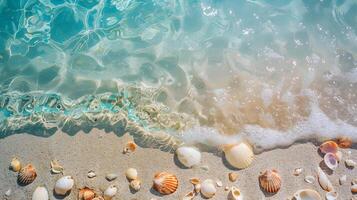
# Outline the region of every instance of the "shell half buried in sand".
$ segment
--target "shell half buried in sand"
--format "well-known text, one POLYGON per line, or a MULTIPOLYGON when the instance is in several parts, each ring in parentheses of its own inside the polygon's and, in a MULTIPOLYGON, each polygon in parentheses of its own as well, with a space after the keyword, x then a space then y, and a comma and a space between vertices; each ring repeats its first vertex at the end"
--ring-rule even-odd
POLYGON ((157 173, 154 177, 153 183, 153 187, 156 191, 160 193, 160 194, 167 195, 174 193, 177 190, 178 186, 178 180, 176 176, 172 174, 165 172, 159 172, 161 173, 157 173))
POLYGON ((263 190, 269 193, 276 193, 280 190, 281 186, 281 178, 277 171, 273 169, 274 170, 267 170, 260 175, 259 178, 260 185, 263 190))
POLYGON ((254 159, 254 154, 252 148, 248 143, 242 142, 237 144, 231 145, 225 145, 223 148, 224 154, 225 152, 225 157, 229 164, 236 168, 241 169, 243 169, 249 167, 254 159))
POLYGON ((32 164, 28 164, 19 171, 18 178, 18 183, 24 185, 30 184, 31 183, 36 179, 37 175, 36 169, 34 168, 32 164))
POLYGON ((294 200, 322 200, 321 196, 320 195, 317 191, 310 189, 301 189, 303 190, 298 190, 294 195, 294 200))

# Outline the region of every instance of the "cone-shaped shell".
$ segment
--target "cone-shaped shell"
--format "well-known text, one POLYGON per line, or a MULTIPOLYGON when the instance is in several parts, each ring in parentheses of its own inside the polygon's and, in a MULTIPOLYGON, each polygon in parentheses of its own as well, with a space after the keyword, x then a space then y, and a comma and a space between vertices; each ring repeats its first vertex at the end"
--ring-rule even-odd
POLYGON ((327 153, 331 153, 336 154, 336 153, 338 149, 338 144, 336 142, 332 141, 327 141, 323 143, 322 143, 319 148, 321 152, 325 154, 327 153))
POLYGON ((326 153, 324 157, 324 162, 327 167, 332 170, 333 170, 337 169, 338 165, 338 159, 335 154, 331 153, 326 153))
POLYGON ((279 174, 278 174, 276 170, 267 170, 260 175, 259 178, 260 185, 266 192, 271 193, 276 193, 280 190, 281 184, 281 178, 279 174))
POLYGON ((54 188, 55 192, 57 195, 61 195, 63 196, 67 194, 72 188, 74 184, 74 181, 72 177, 70 176, 64 176, 57 180, 57 181, 54 188))
POLYGON ((224 148, 224 150, 225 156, 230 165, 239 169, 243 169, 248 167, 252 162, 254 159, 254 154, 250 145, 246 143, 242 142, 241 143, 234 145, 226 145, 224 148))
POLYGON ((25 185, 29 184, 33 182, 37 176, 36 169, 34 168, 32 164, 28 164, 19 171, 18 178, 18 182, 21 184, 25 185))
POLYGON ((13 158, 10 164, 10 169, 15 172, 16 172, 20 171, 21 167, 21 163, 19 159, 15 157, 16 158, 13 158))
POLYGON ((322 199, 318 192, 314 190, 310 189, 301 189, 303 190, 298 190, 294 195, 294 200, 322 200, 322 199))
POLYGON ((95 196, 95 194, 94 190, 87 187, 83 187, 85 188, 80 189, 78 195, 79 200, 93 200, 95 196))
POLYGON ((177 190, 178 186, 178 180, 176 176, 172 174, 165 172, 159 172, 161 173, 157 173, 154 177, 153 184, 153 188, 158 192, 164 195, 172 194, 173 193, 177 190))
POLYGON ((47 189, 44 187, 37 187, 33 193, 32 198, 32 200, 49 200, 49 195, 47 189))

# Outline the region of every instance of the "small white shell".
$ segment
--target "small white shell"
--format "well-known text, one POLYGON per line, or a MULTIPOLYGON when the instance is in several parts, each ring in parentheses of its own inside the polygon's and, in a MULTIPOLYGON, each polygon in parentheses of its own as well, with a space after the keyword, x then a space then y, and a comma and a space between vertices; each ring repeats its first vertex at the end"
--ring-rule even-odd
POLYGON ((324 173, 320 167, 319 166, 317 170, 318 176, 318 180, 321 187, 323 189, 328 192, 333 190, 333 187, 326 174, 324 173))
POLYGON ((216 180, 216 183, 217 187, 222 187, 223 185, 222 181, 218 180, 216 180))
POLYGON ((190 168, 194 166, 199 164, 201 160, 201 153, 195 148, 191 147, 187 147, 183 146, 184 147, 180 147, 176 150, 176 154, 179 161, 186 167, 190 168))
POLYGON ((201 185, 201 189, 200 191, 203 196, 207 198, 211 198, 216 194, 216 190, 217 191, 213 180, 209 179, 206 179, 208 180, 203 181, 201 185))
POLYGON ((129 168, 129 170, 128 168, 125 174, 127 178, 127 179, 132 180, 133 180, 137 179, 138 175, 138 174, 137 170, 133 168, 129 168))
POLYGON ((305 176, 305 180, 304 178, 305 182, 310 183, 314 183, 315 181, 315 177, 310 175, 306 175, 308 176, 305 176))
POLYGON ((57 195, 61 195, 63 196, 72 189, 73 185, 74 185, 74 181, 72 177, 70 176, 64 176, 57 180, 57 182, 55 184, 55 189, 54 187, 55 192, 57 195))
POLYGON ((118 175, 114 173, 109 173, 111 174, 107 174, 105 178, 109 181, 111 181, 115 180, 118 176, 118 175))
POLYGON ((10 196, 12 192, 11 188, 9 189, 5 192, 5 196, 8 197, 10 196))
POLYGON ((107 200, 111 200, 116 194, 118 190, 118 188, 114 185, 112 185, 108 187, 104 192, 104 199, 107 200))
POLYGON ((331 153, 326 153, 324 157, 324 162, 327 167, 332 170, 333 170, 337 169, 338 165, 338 159, 335 154, 331 153))
POLYGON ((49 195, 47 189, 44 187, 37 187, 33 193, 32 198, 32 200, 49 200, 49 195))
POLYGON ((233 188, 232 186, 228 195, 228 198, 226 199, 231 200, 243 200, 243 196, 238 188, 237 188, 233 186, 233 188))
POLYGON ((92 178, 96 177, 96 175, 94 171, 92 170, 88 172, 87 176, 88 178, 92 178))
POLYGON ((296 168, 295 170, 294 168, 294 172, 293 175, 298 176, 303 172, 303 168, 296 168))
POLYGON ((332 192, 327 192, 325 196, 325 199, 328 200, 337 200, 338 196, 338 193, 334 191, 330 191, 332 192))
POLYGON ((137 179, 134 180, 133 179, 130 183, 130 186, 133 190, 138 191, 140 190, 141 186, 141 181, 137 179))
POLYGON ((303 190, 298 190, 294 195, 294 200, 322 200, 321 195, 320 197, 319 193, 314 190, 310 189, 301 189, 303 190))
POLYGON ((342 185, 347 181, 347 177, 348 176, 344 175, 340 177, 339 180, 340 185, 342 185))
POLYGON ((350 159, 349 159, 345 160, 345 162, 346 166, 352 168, 356 166, 357 164, 356 162, 350 159))
POLYGON ((229 163, 231 165, 239 169, 243 169, 248 167, 249 166, 250 166, 254 159, 254 154, 252 150, 252 148, 249 144, 242 142, 241 143, 234 145, 227 145, 224 149, 225 157, 229 163))

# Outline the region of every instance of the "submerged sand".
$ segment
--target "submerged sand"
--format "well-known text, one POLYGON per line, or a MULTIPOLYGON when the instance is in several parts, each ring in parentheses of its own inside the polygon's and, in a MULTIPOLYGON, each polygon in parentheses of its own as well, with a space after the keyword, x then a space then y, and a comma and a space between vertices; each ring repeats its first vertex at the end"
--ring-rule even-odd
MULTIPOLYGON (((222 158, 211 153, 203 152, 201 166, 190 169, 182 168, 174 158, 173 154, 156 149, 144 148, 139 147, 135 152, 128 155, 122 154, 122 150, 126 142, 132 139, 128 134, 118 138, 115 134, 94 130, 88 134, 81 132, 72 137, 60 131, 49 138, 45 138, 24 134, 13 135, 0 140, 0 192, 2 199, 9 188, 12 192, 8 199, 19 200, 30 199, 33 191, 37 186, 44 185, 50 190, 50 199, 59 199, 52 192, 55 182, 61 175, 50 174, 50 163, 51 159, 57 159, 65 169, 64 174, 74 176, 76 188, 65 199, 77 199, 78 189, 85 186, 95 188, 98 192, 113 184, 119 187, 118 195, 113 199, 130 200, 144 200, 157 199, 178 200, 185 194, 192 190, 192 186, 189 182, 190 178, 197 177, 202 180, 207 179, 219 180, 223 181, 223 187, 219 187, 216 195, 211 199, 222 200, 227 199, 228 192, 224 190, 226 186, 230 187, 234 185, 240 189, 246 200, 271 199, 281 200, 290 199, 295 191, 306 188, 315 189, 324 197, 325 193, 316 182, 312 184, 304 182, 305 175, 315 175, 317 166, 321 164, 322 158, 317 152, 317 147, 312 143, 297 144, 285 149, 277 149, 259 154, 253 164, 248 169, 240 170, 231 169, 222 162, 222 158), (179 180, 179 188, 173 195, 161 196, 151 189, 153 175, 160 171, 167 171, 176 174, 179 180), (9 163, 15 155, 24 163, 32 163, 38 171, 38 176, 32 184, 20 187, 17 183, 17 174, 9 170, 9 163), (258 182, 259 171, 272 168, 277 169, 282 177, 282 188, 276 195, 265 194, 260 188, 258 182), (124 173, 128 167, 136 168, 142 181, 142 188, 136 193, 131 191, 124 173), (234 184, 228 180, 228 172, 236 172, 240 176, 234 184), (105 179, 105 175, 109 173, 117 173, 119 178, 110 182, 105 179), (303 173, 299 176, 293 176, 294 169, 300 167, 304 169, 303 173), (97 176, 91 179, 87 178, 87 171, 94 170, 97 176)), ((357 169, 348 169, 342 162, 336 171, 328 175, 341 200, 351 199, 350 184, 352 179, 357 178, 357 169), (347 183, 339 186, 338 180, 343 174, 347 174, 347 183)), ((357 160, 357 149, 346 149, 343 156, 347 157, 349 150, 351 159, 357 160)), ((194 199, 203 199, 200 195, 194 199)))

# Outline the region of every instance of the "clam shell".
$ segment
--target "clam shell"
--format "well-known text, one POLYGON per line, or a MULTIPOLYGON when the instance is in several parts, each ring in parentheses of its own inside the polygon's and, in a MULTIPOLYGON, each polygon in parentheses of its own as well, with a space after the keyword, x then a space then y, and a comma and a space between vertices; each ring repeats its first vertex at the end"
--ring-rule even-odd
POLYGON ((328 153, 333 153, 335 154, 337 152, 338 148, 338 144, 336 142, 332 141, 327 141, 323 143, 322 143, 319 148, 321 152, 325 154, 328 153))
POLYGON ((172 174, 165 172, 162 172, 155 174, 153 182, 153 188, 158 192, 164 195, 172 194, 173 193, 177 190, 178 186, 178 180, 176 176, 172 174))
POLYGON ((321 188, 328 192, 333 190, 333 187, 327 176, 319 166, 317 170, 319 185, 320 183, 321 188))
POLYGON ((16 172, 20 171, 21 167, 21 163, 19 159, 16 157, 14 157, 11 161, 10 165, 10 169, 15 172, 16 172))
POLYGON ((176 153, 178 160, 186 167, 190 168, 194 166, 199 164, 201 161, 201 153, 196 148, 192 147, 186 147, 185 146, 177 148, 176 153))
POLYGON ((79 200, 93 200, 96 194, 95 194, 94 190, 87 187, 83 187, 85 188, 80 189, 78 195, 79 200))
POLYGON ((276 170, 267 170, 259 176, 260 185, 266 192, 271 193, 276 193, 280 190, 281 184, 281 178, 279 174, 278 174, 276 170))
POLYGON ((74 181, 72 177, 70 176, 64 176, 62 177, 56 181, 54 188, 55 193, 58 195, 64 196, 71 190, 74 185, 74 181))
POLYGON ((301 189, 303 190, 298 190, 294 195, 294 200, 322 200, 321 196, 320 195, 317 191, 310 189, 301 189))
POLYGON ((250 145, 244 142, 241 142, 241 143, 234 145, 228 145, 224 147, 225 158, 226 158, 229 164, 236 168, 241 169, 247 168, 247 167, 251 165, 251 164, 254 159, 254 154, 250 145))
POLYGON ((130 180, 132 180, 137 179, 138 175, 138 173, 136 169, 134 168, 128 168, 125 174, 126 178, 130 180))
POLYGON ((61 166, 57 160, 52 160, 50 164, 51 168, 51 172, 55 174, 63 173, 64 168, 61 166))
POLYGON ((32 200, 49 200, 49 195, 47 189, 44 187, 37 187, 33 193, 32 198, 32 200))
POLYGON ((327 192, 325 195, 325 199, 328 200, 337 200, 338 196, 338 193, 334 191, 330 191, 332 192, 327 192))
POLYGON ((118 190, 118 188, 114 185, 112 185, 108 187, 104 192, 104 200, 111 200, 116 194, 118 190))
POLYGON ((324 162, 327 167, 332 170, 333 170, 337 169, 338 165, 338 160, 335 154, 331 153, 326 153, 324 157, 324 162))
POLYGON ((18 178, 18 182, 21 184, 25 185, 29 184, 33 182, 37 176, 36 169, 34 168, 32 164, 28 164, 19 171, 18 178))
POLYGON ((231 187, 230 191, 227 198, 229 200, 243 200, 243 196, 238 188, 237 188, 233 186, 234 187, 231 187))
POLYGON ((204 196, 206 198, 212 198, 216 193, 217 192, 214 181, 210 179, 206 179, 208 180, 203 181, 201 185, 201 189, 200 191, 203 197, 204 196))
POLYGON ((123 150, 124 155, 125 154, 134 152, 136 150, 137 146, 135 143, 136 142, 130 141, 128 142, 127 142, 123 150))
POLYGON ((130 186, 133 190, 138 191, 140 190, 141 186, 141 181, 137 179, 134 180, 133 179, 130 183, 130 186))
POLYGON ((352 142, 351 138, 345 136, 337 138, 337 143, 340 148, 350 148, 352 146, 352 142))

